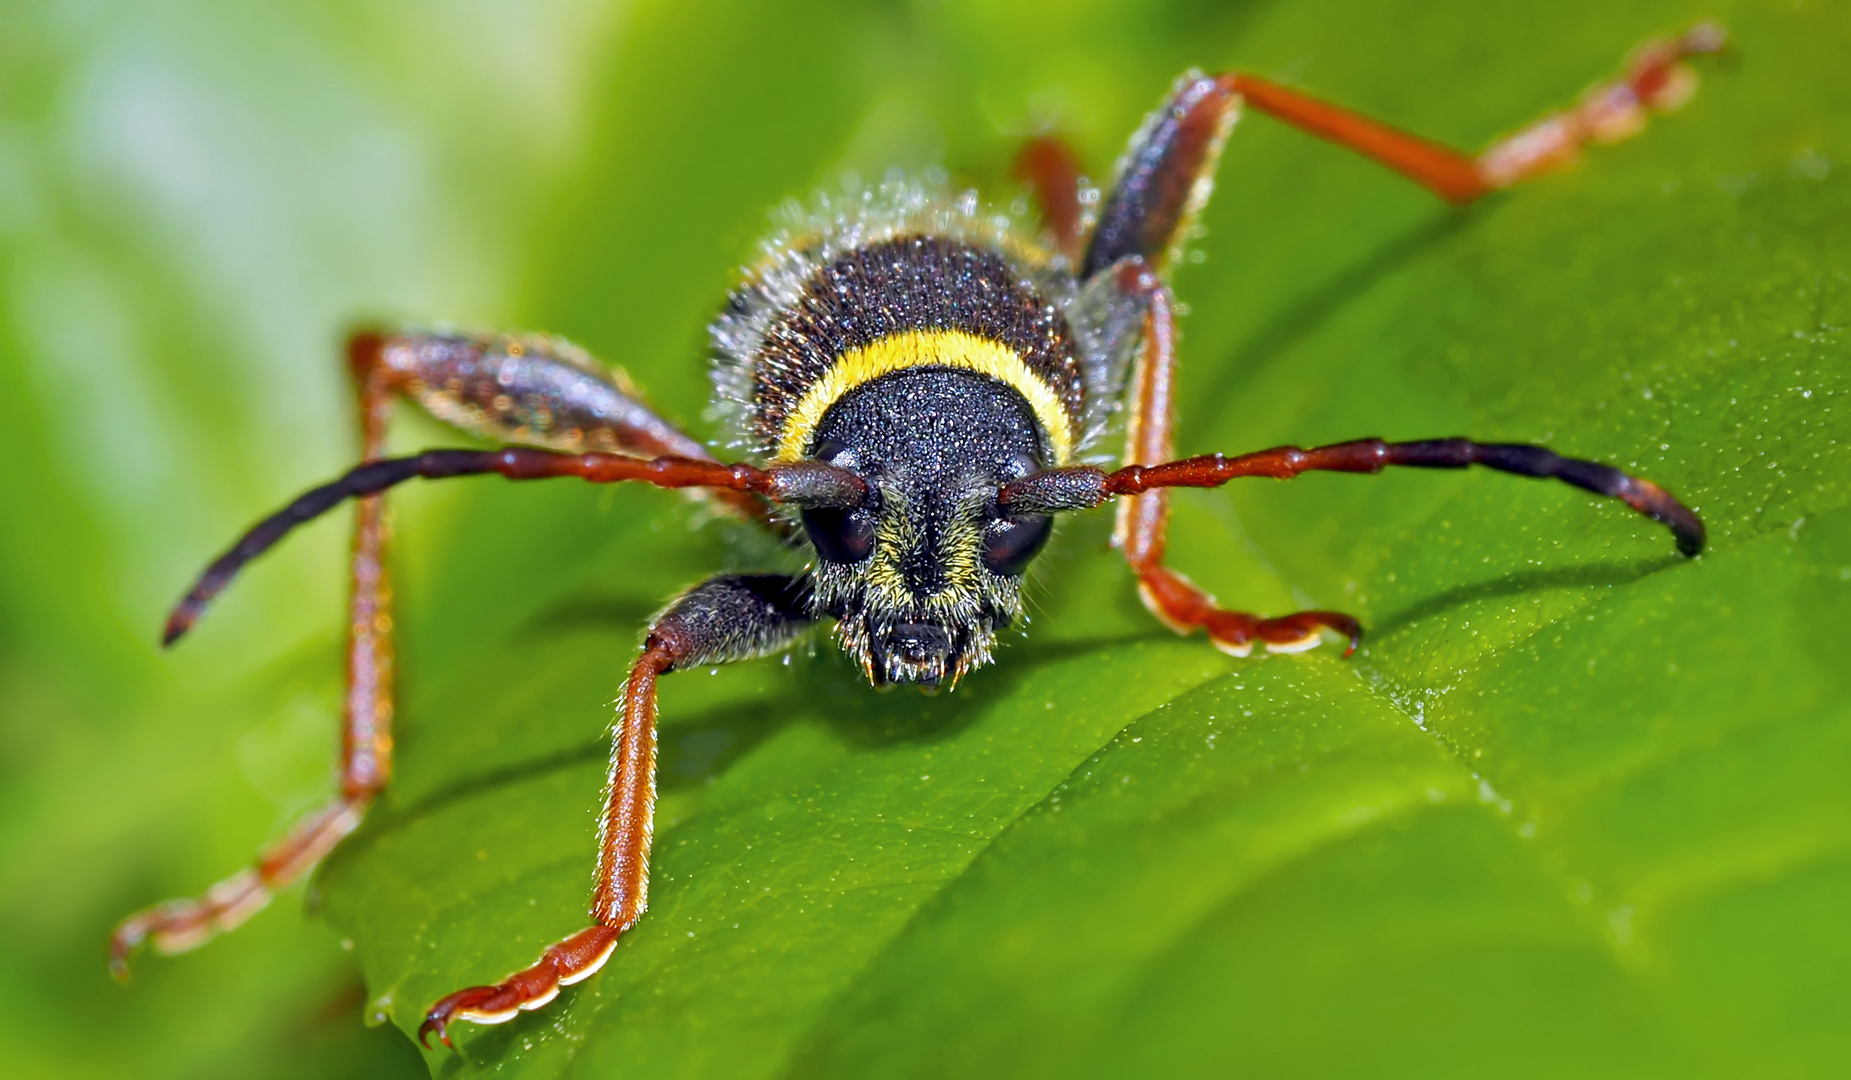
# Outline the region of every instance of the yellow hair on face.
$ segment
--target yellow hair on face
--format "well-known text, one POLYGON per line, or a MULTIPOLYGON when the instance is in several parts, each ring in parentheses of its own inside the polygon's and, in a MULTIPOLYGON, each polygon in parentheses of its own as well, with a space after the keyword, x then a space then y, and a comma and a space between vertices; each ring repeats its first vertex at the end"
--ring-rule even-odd
POLYGON ((850 391, 884 375, 907 369, 932 367, 969 371, 992 378, 1018 391, 1028 403, 1048 437, 1057 467, 1070 463, 1075 432, 1058 393, 1012 350, 998 342, 956 330, 915 330, 896 334, 838 356, 824 375, 812 384, 785 419, 775 460, 783 462, 801 460, 812 435, 828 409, 850 391))

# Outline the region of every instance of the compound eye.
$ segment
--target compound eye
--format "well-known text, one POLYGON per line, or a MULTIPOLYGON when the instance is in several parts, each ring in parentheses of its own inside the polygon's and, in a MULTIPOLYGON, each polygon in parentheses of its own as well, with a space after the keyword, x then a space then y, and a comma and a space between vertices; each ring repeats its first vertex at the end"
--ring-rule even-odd
POLYGON ((1000 518, 992 520, 982 541, 982 560, 992 572, 1002 576, 1018 576, 1046 544, 1051 534, 1053 519, 1048 515, 1035 515, 1018 518, 1000 518))
POLYGON ((872 513, 862 509, 824 508, 801 511, 801 520, 811 542, 820 557, 827 562, 846 564, 858 563, 868 558, 873 549, 876 529, 872 513))

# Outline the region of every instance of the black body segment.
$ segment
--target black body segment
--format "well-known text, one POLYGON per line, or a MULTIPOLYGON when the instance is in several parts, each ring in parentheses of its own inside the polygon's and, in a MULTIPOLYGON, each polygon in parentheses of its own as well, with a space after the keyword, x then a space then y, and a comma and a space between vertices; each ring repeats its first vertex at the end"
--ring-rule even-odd
POLYGON ((851 250, 819 270, 809 281, 800 299, 774 322, 753 364, 753 426, 763 445, 777 445, 799 400, 847 354, 910 331, 957 331, 1007 347, 1054 395, 1075 427, 1080 423, 1085 396, 1073 333, 1060 309, 1031 286, 998 251, 943 237, 910 234, 851 250))

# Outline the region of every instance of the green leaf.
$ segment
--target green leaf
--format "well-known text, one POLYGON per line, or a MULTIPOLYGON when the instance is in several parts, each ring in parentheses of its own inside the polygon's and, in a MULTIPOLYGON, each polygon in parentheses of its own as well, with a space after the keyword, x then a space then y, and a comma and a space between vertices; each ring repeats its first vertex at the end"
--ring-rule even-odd
MULTIPOLYGON (((1324 476, 1176 496, 1173 562, 1237 607, 1352 610, 1371 631, 1362 651, 1234 660, 1153 626, 1095 515, 1069 524, 1035 572, 1032 626, 952 695, 876 694, 832 651, 666 679, 652 907, 600 974, 501 1028, 456 1027, 461 1054, 427 1054, 433 1072, 534 1075, 1821 1074, 1845 1058, 1851 990, 1851 679, 1842 660, 1851 618, 1851 178, 1851 26, 1831 8, 1741 0, 1714 8, 1740 44, 1683 112, 1561 174, 1456 213, 1373 166, 1253 116, 1234 133, 1196 262, 1176 272, 1185 318, 1181 449, 1230 451, 1369 435, 1536 440, 1658 479, 1704 513, 1713 547, 1686 563, 1657 526, 1571 489, 1482 473, 1324 476)), ((226 870, 327 783, 288 763, 322 760, 335 709, 340 529, 325 526, 264 565, 162 669, 150 649, 161 602, 243 520, 343 463, 344 395, 328 347, 341 320, 370 312, 557 330, 628 368, 664 408, 703 432, 702 328, 776 203, 856 172, 941 165, 1006 200, 1017 138, 1053 117, 1101 173, 1177 71, 1241 66, 1457 144, 1476 147, 1613 71, 1628 46, 1691 21, 1687 5, 1338 3, 1326 5, 734 5, 711 0, 598 17, 559 3, 543 35, 495 34, 490 16, 297 12, 45 29, 44 126, 33 189, 51 202, 6 296, 8 396, 32 403, 5 499, 46 519, 5 525, 4 685, 59 697, 4 734, 32 751, 34 809, 7 817, 6 907, 20 980, 2 1037, 42 1070, 119 1072, 140 1038, 168 1072, 377 1072, 390 1057, 269 1051, 339 990, 330 944, 278 910, 193 957, 150 963, 129 1006, 63 974, 122 909, 226 870), (109 870, 72 873, 70 849, 104 851, 109 870), (98 480, 129 446, 137 486, 98 480)), ((706 573, 788 559, 656 492, 461 481, 398 498, 403 679, 396 785, 315 881, 323 914, 359 957, 371 1016, 411 1033, 439 994, 506 974, 585 921, 612 698, 650 612, 706 573)), ((404 447, 455 438, 413 419, 404 447)))
MULTIPOLYGON (((1201 265, 1187 265, 1183 448, 1233 450, 1372 434, 1533 439, 1656 477, 1704 512, 1714 543, 1692 564, 1651 524, 1566 488, 1475 474, 1326 477, 1179 496, 1174 562, 1243 607, 1343 606, 1372 627, 1363 652, 1231 660, 1146 622, 1096 520, 1071 527, 1041 570, 1032 633, 948 697, 876 696, 833 654, 675 677, 663 686, 663 796, 650 912, 598 976, 505 1028, 458 1030, 461 1054, 430 1057, 440 1075, 499 1067, 527 1075, 1140 1075, 1171 1072, 1811 1072, 1844 1052, 1851 946, 1840 916, 1851 896, 1851 679, 1838 659, 1851 606, 1848 457, 1846 91, 1826 75, 1851 38, 1834 16, 1747 5, 1726 13, 1741 45, 1686 111, 1571 171, 1456 215, 1372 167, 1253 118, 1226 156, 1201 265)), ((829 175, 833 152, 861 167, 939 116, 954 171, 995 180, 1006 150, 985 110, 1023 116, 1031 88, 1079 113, 1085 149, 1101 164, 1165 83, 1151 76, 1195 60, 1271 72, 1469 146, 1563 100, 1681 12, 1390 10, 1350 5, 1340 28, 1316 10, 1244 11, 1207 36, 1183 13, 1136 27, 971 10, 917 11, 894 24, 740 15, 718 34, 713 11, 648 11, 619 54, 587 189, 563 207, 533 316, 628 365, 684 416, 698 407, 697 330, 766 204, 829 175), (891 33, 916 50, 963 71, 895 72, 880 43, 891 33), (1033 30, 1063 59, 1097 47, 1084 76, 1037 57, 1010 67, 1033 30)), ((379 1011, 409 1033, 440 993, 500 977, 582 923, 610 698, 647 612, 731 551, 661 494, 483 488, 406 605, 411 644, 400 785, 323 876, 329 916, 357 940, 379 1011)))

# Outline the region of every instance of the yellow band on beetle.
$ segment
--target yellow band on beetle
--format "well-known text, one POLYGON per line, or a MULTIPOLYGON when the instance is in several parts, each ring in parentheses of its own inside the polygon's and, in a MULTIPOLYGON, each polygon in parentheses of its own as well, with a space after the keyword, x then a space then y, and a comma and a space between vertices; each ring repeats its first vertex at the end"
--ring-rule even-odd
POLYGON ((813 433, 828 409, 850 391, 886 374, 908 369, 930 367, 969 371, 995 379, 1016 390, 1024 397, 1045 431, 1057 466, 1069 464, 1074 442, 1071 421, 1056 390, 1024 362, 1018 354, 1001 343, 958 330, 916 330, 897 334, 841 354, 818 380, 811 385, 785 420, 775 460, 786 462, 802 459, 813 433))

